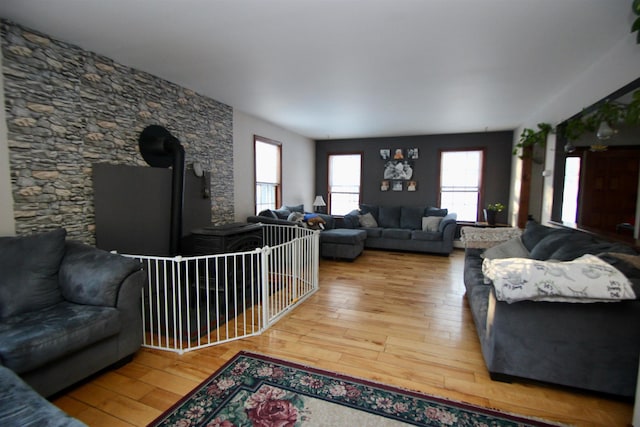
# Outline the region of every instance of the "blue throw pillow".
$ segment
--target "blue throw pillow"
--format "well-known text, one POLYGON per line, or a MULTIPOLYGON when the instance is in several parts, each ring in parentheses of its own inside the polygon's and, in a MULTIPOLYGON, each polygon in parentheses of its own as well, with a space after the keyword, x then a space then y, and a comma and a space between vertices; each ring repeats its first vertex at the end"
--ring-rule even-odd
POLYGON ((447 215, 449 210, 445 208, 443 209, 435 207, 427 207, 424 211, 424 215, 422 215, 426 217, 431 216, 436 216, 443 217, 447 215))

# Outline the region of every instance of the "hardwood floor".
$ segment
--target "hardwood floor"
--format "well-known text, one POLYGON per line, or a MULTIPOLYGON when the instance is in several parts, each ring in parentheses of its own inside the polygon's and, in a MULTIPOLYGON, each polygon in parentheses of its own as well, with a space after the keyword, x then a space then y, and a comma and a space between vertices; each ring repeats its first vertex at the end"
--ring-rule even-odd
POLYGON ((514 413, 582 426, 623 426, 631 424, 632 403, 546 386, 518 383, 509 384, 491 381, 485 368, 475 327, 464 295, 463 274, 464 252, 457 249, 450 257, 368 250, 354 262, 320 260, 320 290, 262 335, 180 355, 148 349, 139 351, 132 362, 116 370, 108 372, 54 400, 56 405, 91 426, 144 426, 181 398, 240 350, 249 350, 430 394, 514 413))

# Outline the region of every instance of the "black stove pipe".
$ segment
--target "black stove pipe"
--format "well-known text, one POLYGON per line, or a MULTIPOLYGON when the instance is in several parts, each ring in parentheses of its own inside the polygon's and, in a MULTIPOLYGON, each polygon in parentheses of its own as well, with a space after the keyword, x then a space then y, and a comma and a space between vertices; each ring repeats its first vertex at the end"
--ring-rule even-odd
POLYGON ((164 127, 157 125, 150 125, 143 130, 139 140, 140 150, 143 157, 151 167, 172 167, 172 183, 169 250, 171 257, 180 254, 181 249, 180 245, 182 234, 182 219, 184 200, 185 151, 177 138, 172 135, 164 127))
POLYGON ((173 256, 180 254, 181 250, 180 244, 182 235, 182 219, 184 200, 184 184, 185 162, 185 151, 179 142, 174 136, 169 141, 165 140, 165 149, 173 154, 172 175, 172 191, 171 208, 170 231, 170 255, 173 256))

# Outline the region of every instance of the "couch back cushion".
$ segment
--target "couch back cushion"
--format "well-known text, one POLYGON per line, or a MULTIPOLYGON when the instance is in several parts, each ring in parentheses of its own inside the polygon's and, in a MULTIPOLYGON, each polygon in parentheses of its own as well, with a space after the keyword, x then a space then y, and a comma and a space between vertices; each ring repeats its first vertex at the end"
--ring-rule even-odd
POLYGON ((66 230, 61 229, 30 236, 0 237, 0 318, 6 318, 10 316, 42 309, 62 301, 62 297, 58 282, 58 274, 61 262, 65 252, 65 246, 66 230))
POLYGON ((420 230, 422 227, 422 217, 424 209, 420 207, 405 207, 401 207, 400 220, 400 228, 414 230, 420 230))
POLYGON ((524 245, 531 253, 536 244, 549 234, 559 229, 555 228, 549 227, 539 224, 538 222, 530 220, 526 223, 525 229, 521 237, 524 245))
POLYGON ((385 228, 400 228, 400 220, 401 208, 398 206, 390 207, 386 207, 380 206, 378 214, 378 226, 385 228))

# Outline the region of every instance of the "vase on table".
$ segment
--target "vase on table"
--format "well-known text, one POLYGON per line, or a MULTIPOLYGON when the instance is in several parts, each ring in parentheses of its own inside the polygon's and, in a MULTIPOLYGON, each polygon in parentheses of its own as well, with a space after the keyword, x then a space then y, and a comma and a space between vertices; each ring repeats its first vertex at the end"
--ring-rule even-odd
POLYGON ((496 217, 497 211, 493 210, 484 209, 484 213, 485 221, 486 221, 488 225, 496 225, 496 217))

